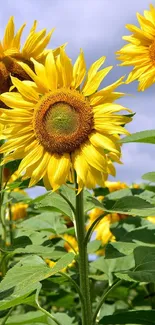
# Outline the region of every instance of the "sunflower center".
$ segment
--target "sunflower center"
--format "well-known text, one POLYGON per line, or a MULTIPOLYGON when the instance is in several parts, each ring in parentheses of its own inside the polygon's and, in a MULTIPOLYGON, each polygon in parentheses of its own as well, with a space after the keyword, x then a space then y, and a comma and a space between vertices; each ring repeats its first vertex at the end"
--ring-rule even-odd
POLYGON ((150 45, 149 50, 149 52, 151 60, 153 63, 154 65, 155 63, 155 41, 150 45))
POLYGON ((47 131, 50 132, 57 133, 57 135, 67 135, 71 134, 76 131, 79 121, 78 114, 75 109, 66 103, 62 102, 60 102, 51 106, 51 109, 48 110, 46 116, 46 121, 45 123, 47 131))
POLYGON ((39 141, 48 152, 53 153, 61 154, 66 153, 70 153, 79 148, 81 144, 86 141, 93 128, 93 114, 89 102, 85 99, 83 95, 74 90, 60 89, 50 93, 42 98, 38 104, 35 110, 33 123, 36 136, 39 141))

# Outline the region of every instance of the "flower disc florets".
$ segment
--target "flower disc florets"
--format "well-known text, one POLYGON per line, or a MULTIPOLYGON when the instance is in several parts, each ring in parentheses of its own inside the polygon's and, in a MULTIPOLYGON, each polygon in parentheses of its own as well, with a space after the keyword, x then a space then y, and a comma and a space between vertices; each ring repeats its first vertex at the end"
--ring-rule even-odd
POLYGON ((93 126, 93 114, 89 102, 85 99, 83 95, 74 90, 60 89, 44 97, 38 104, 34 114, 34 128, 36 135, 40 142, 47 151, 51 153, 63 154, 64 153, 70 153, 72 152, 88 139, 88 135, 91 133, 93 126))

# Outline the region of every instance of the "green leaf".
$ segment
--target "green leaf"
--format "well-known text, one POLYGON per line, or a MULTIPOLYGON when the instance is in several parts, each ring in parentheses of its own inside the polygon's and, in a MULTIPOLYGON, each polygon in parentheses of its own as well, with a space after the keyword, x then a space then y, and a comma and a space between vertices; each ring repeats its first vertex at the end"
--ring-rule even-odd
POLYGON ((112 273, 116 272, 123 271, 131 269, 135 266, 134 257, 133 259, 133 254, 130 254, 130 255, 122 257, 111 259, 106 259, 105 257, 101 257, 91 263, 91 267, 92 267, 103 272, 108 276, 110 284, 112 284, 112 280, 113 278, 112 273))
MULTIPOLYGON (((78 325, 76 321, 76 324, 74 318, 69 317, 66 313, 55 313, 54 315, 57 320, 63 325, 71 325, 75 324, 73 325, 78 325)), ((52 325, 55 325, 55 322, 53 321, 49 323, 52 325)))
POLYGON ((92 200, 96 206, 102 209, 107 212, 114 213, 116 212, 117 213, 130 215, 145 216, 155 215, 155 206, 144 200, 136 196, 127 196, 129 197, 124 197, 117 200, 116 201, 112 200, 106 200, 101 203, 97 200, 95 198, 91 198, 90 196, 90 200, 92 200))
POLYGON ((87 248, 88 246, 88 254, 91 254, 95 252, 99 249, 101 245, 101 241, 99 240, 94 240, 89 242, 87 248))
POLYGON ((31 202, 35 204, 35 208, 40 209, 48 210, 49 209, 55 211, 61 212, 63 214, 69 216, 72 220, 73 216, 73 213, 71 208, 68 204, 58 193, 54 192, 49 192, 45 194, 41 196, 40 196, 31 202))
POLYGON ((133 271, 128 272, 129 277, 139 282, 155 282, 155 247, 151 247, 142 246, 135 248, 134 252, 135 264, 135 270, 133 271))
POLYGON ((147 143, 154 144, 155 142, 155 130, 148 130, 144 131, 138 132, 132 134, 132 135, 124 137, 125 138, 121 139, 121 142, 124 143, 136 142, 147 143))
POLYGON ((112 242, 108 244, 105 249, 105 258, 107 259, 121 257, 132 254, 134 249, 136 248, 138 244, 134 243, 122 242, 112 242))
POLYGON ((31 293, 38 288, 39 282, 59 272, 74 260, 74 253, 68 253, 60 259, 58 261, 53 268, 49 268, 46 264, 40 257, 36 256, 29 256, 23 259, 8 271, 5 277, 2 281, 0 285, 0 299, 2 300, 0 306, 0 310, 3 310, 19 304, 23 303, 24 299, 31 293))
POLYGON ((20 192, 11 192, 9 195, 9 196, 12 200, 13 203, 19 202, 23 202, 26 203, 31 201, 30 197, 27 195, 20 192))
POLYGON ((142 176, 142 179, 147 180, 151 182, 155 182, 155 172, 149 172, 145 174, 142 176))
POLYGON ((131 189, 127 188, 125 189, 121 189, 117 191, 115 191, 107 195, 106 194, 106 199, 112 200, 116 200, 122 198, 130 196, 133 196, 132 191, 131 189))
MULTIPOLYGON (((33 324, 39 323, 48 324, 48 318, 43 312, 39 311, 32 311, 25 314, 10 316, 8 320, 7 320, 5 324, 8 325, 16 325, 29 324, 33 324)), ((2 324, 3 320, 2 318, 0 321, 0 324, 2 324)))
POLYGON ((64 225, 64 220, 61 216, 60 213, 51 211, 52 212, 46 211, 36 216, 32 217, 29 219, 25 220, 17 226, 20 228, 22 228, 26 230, 30 230, 41 231, 46 230, 50 231, 55 234, 65 233, 63 232, 65 232, 67 228, 65 224, 64 225))
POLYGON ((131 324, 150 325, 154 325, 155 323, 155 310, 149 310, 143 311, 145 310, 140 310, 138 311, 132 311, 120 313, 103 317, 99 322, 100 325, 105 324, 103 325, 116 324, 125 324, 123 325, 131 324))
POLYGON ((49 247, 38 245, 28 245, 24 248, 18 248, 13 251, 12 255, 25 254, 35 254, 44 258, 52 259, 54 260, 59 258, 65 255, 66 254, 65 250, 58 250, 55 246, 51 247, 49 247))

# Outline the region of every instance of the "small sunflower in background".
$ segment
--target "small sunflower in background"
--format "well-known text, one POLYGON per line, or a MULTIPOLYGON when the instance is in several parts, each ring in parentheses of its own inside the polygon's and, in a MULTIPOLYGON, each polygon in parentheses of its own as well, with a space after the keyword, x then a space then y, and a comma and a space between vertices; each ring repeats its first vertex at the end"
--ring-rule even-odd
POLYGON ((74 182, 74 170, 76 171, 79 190, 85 186, 88 188, 93 188, 98 184, 104 187, 104 182, 109 174, 115 175, 115 169, 112 162, 120 162, 121 153, 120 134, 130 134, 124 127, 126 123, 130 122, 132 118, 128 116, 116 114, 124 110, 131 111, 118 104, 112 102, 122 96, 122 93, 114 92, 117 87, 123 83, 122 78, 111 85, 98 91, 98 87, 103 79, 112 68, 111 66, 98 71, 104 62, 106 57, 101 57, 98 61, 94 62, 86 75, 86 66, 82 50, 73 67, 70 59, 66 54, 64 48, 60 48, 60 54, 55 58, 52 51, 48 53, 44 65, 31 58, 34 65, 35 73, 29 66, 22 62, 20 64, 24 71, 28 74, 32 81, 21 81, 15 77, 11 77, 12 82, 18 91, 16 92, 7 92, 1 95, 0 98, 11 110, 0 109, 1 116, 0 120, 6 127, 3 131, 2 139, 7 140, 1 147, 0 152, 6 155, 3 161, 5 163, 12 160, 22 159, 17 171, 18 176, 24 179, 30 178, 29 186, 33 186, 42 179, 46 187, 55 190, 68 181, 74 182))
MULTIPOLYGON (((29 76, 22 68, 19 64, 20 61, 25 62, 33 68, 33 64, 30 60, 31 57, 40 62, 43 62, 49 50, 45 49, 49 42, 53 32, 53 28, 47 35, 46 33, 46 29, 43 29, 37 32, 36 29, 37 25, 37 21, 35 21, 28 35, 22 48, 21 47, 21 37, 26 24, 23 24, 15 34, 15 29, 14 20, 12 16, 8 22, 5 31, 3 39, 0 43, 0 93, 8 91, 11 85, 12 85, 10 75, 18 77, 21 80, 30 80, 29 76)), ((54 55, 58 55, 59 49, 54 50, 54 55)))
POLYGON ((128 188, 127 184, 123 182, 117 181, 115 182, 107 181, 106 180, 105 185, 109 190, 109 192, 111 192, 123 189, 128 188))
POLYGON ((139 82, 138 90, 143 91, 150 86, 155 82, 155 7, 152 5, 150 5, 150 10, 144 10, 144 17, 137 12, 137 17, 140 27, 135 26, 130 24, 126 25, 126 28, 133 34, 128 36, 123 36, 123 39, 130 43, 121 48, 117 53, 118 59, 123 62, 119 65, 126 66, 134 66, 133 70, 130 73, 128 77, 126 82, 129 83, 138 80, 139 82))
POLYGON ((12 219, 14 221, 16 221, 20 219, 25 219, 27 215, 27 212, 28 204, 22 202, 20 203, 16 203, 11 205, 11 209, 12 219))

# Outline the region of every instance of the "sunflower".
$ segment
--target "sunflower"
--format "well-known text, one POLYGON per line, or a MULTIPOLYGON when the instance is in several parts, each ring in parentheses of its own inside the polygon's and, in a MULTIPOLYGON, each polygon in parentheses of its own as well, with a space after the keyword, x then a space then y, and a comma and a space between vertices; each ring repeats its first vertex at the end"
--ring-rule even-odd
POLYGON ((83 52, 80 53, 73 67, 70 58, 66 55, 65 50, 61 48, 60 53, 55 60, 52 50, 47 56, 44 65, 32 59, 35 71, 34 73, 29 66, 24 63, 20 63, 25 72, 28 74, 33 81, 21 81, 15 77, 11 77, 12 83, 19 92, 7 92, 1 95, 0 98, 4 103, 12 109, 8 110, 1 109, 2 114, 0 118, 0 122, 7 126, 3 131, 2 138, 7 140, 2 146, 0 152, 6 154, 2 164, 12 160, 21 159, 17 172, 18 176, 24 179, 30 178, 29 186, 35 185, 39 180, 43 179, 46 188, 52 187, 54 191, 67 181, 74 182, 74 171, 76 171, 78 184, 80 189, 84 187, 93 188, 98 184, 103 187, 105 179, 109 173, 114 174, 115 172, 113 162, 120 162, 121 147, 119 142, 120 134, 128 134, 123 125, 131 120, 131 117, 116 114, 122 110, 131 111, 118 104, 113 103, 113 100, 119 98, 122 94, 114 91, 116 87, 123 83, 122 78, 111 85, 97 92, 98 87, 103 79, 111 69, 111 66, 98 71, 105 60, 105 56, 94 62, 88 71, 85 80, 86 68, 83 52))
POLYGON ((123 189, 128 188, 127 184, 119 181, 115 182, 107 181, 106 180, 105 185, 109 190, 109 192, 112 192, 123 189))
MULTIPOLYGON (((19 64, 20 61, 25 62, 33 68, 33 64, 30 60, 31 57, 40 62, 44 61, 45 57, 49 50, 45 50, 45 48, 49 42, 53 31, 52 29, 46 36, 46 28, 36 33, 37 21, 35 21, 25 42, 21 49, 21 38, 23 30, 26 24, 23 24, 15 35, 15 27, 13 17, 10 18, 6 27, 3 40, 0 43, 0 93, 8 91, 11 85, 10 73, 17 77, 21 80, 30 79, 30 78, 22 68, 19 64)), ((55 55, 60 50, 58 49, 54 50, 55 55)))
POLYGON ((22 203, 16 203, 11 206, 11 208, 12 220, 16 220, 23 219, 27 216, 27 212, 28 204, 24 203, 20 202, 22 203))
POLYGON ((135 26, 130 24, 126 25, 127 29, 132 32, 132 35, 126 36, 122 38, 130 43, 121 48, 117 53, 119 60, 123 61, 121 65, 124 66, 134 66, 133 70, 130 73, 128 77, 126 82, 129 83, 135 80, 139 81, 138 91, 143 91, 155 82, 155 7, 152 5, 150 5, 150 10, 144 10, 144 17, 137 12, 137 17, 140 27, 135 26))

